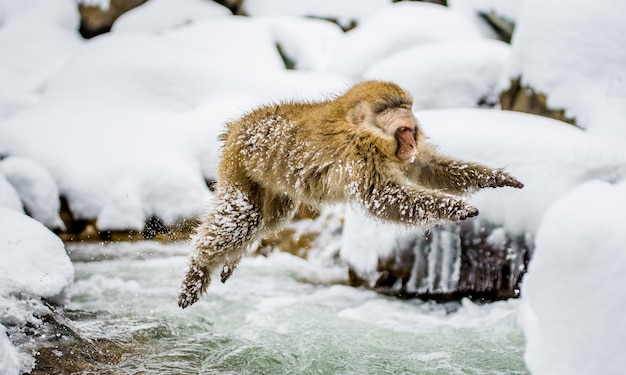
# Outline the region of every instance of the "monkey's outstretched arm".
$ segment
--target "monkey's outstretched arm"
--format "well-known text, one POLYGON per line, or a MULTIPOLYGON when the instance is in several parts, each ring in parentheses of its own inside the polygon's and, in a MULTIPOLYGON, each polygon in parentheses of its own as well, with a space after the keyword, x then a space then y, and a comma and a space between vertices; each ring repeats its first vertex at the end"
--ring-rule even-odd
POLYGON ((360 196, 360 202, 373 216, 389 221, 423 226, 436 224, 446 221, 457 221, 478 215, 478 210, 458 198, 432 190, 422 189, 415 186, 406 186, 389 182, 381 189, 370 188, 362 190, 360 196))
POLYGON ((248 247, 254 240, 259 231, 261 216, 259 208, 254 205, 246 194, 236 189, 229 189, 224 192, 218 192, 214 202, 198 228, 193 238, 193 248, 188 268, 179 293, 178 302, 180 307, 185 308, 196 302, 211 282, 211 273, 218 269, 223 268, 221 279, 223 283, 228 279, 248 247))
POLYGON ((410 179, 423 186, 434 189, 439 189, 452 194, 460 194, 488 187, 494 188, 508 186, 521 189, 524 185, 514 177, 507 173, 502 168, 491 168, 487 166, 475 163, 454 159, 432 151, 424 159, 418 160, 409 166, 407 175, 410 179))

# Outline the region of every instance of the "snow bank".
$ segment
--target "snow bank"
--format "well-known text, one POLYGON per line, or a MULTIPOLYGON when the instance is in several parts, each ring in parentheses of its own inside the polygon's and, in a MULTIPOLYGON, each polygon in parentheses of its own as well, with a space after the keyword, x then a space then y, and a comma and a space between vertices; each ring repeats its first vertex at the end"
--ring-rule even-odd
POLYGON ((344 36, 342 31, 338 25, 324 20, 284 16, 267 16, 263 17, 257 17, 253 20, 268 26, 276 43, 281 47, 284 54, 295 63, 295 69, 302 70, 314 70, 321 64, 325 55, 333 43, 344 36))
POLYGON ((11 209, 0 207, 0 291, 0 374, 13 374, 29 372, 34 367, 34 358, 28 353, 32 350, 19 351, 15 348, 11 342, 30 348, 34 342, 32 336, 44 322, 39 317, 49 313, 49 309, 40 302, 42 298, 53 304, 64 305, 69 302, 69 289, 73 281, 74 270, 61 240, 37 221, 11 209))
POLYGON ((6 334, 6 330, 4 326, 0 325, 0 373, 6 375, 18 375, 20 368, 17 349, 11 344, 6 334))
POLYGON ((113 33, 96 38, 77 51, 67 66, 46 89, 37 105, 0 124, 0 154, 24 156, 40 164, 50 172, 76 219, 97 219, 98 230, 142 229, 146 218, 157 216, 168 226, 180 219, 193 217, 204 207, 210 195, 204 179, 215 179, 219 153, 218 136, 225 122, 238 116, 252 106, 280 99, 319 99, 346 86, 344 78, 318 73, 285 72, 268 25, 237 17, 216 17, 211 20, 199 22, 158 34, 132 33, 113 33))
POLYGON ((9 208, 23 213, 23 207, 19 196, 17 192, 13 186, 6 178, 0 167, 0 207, 9 208))
POLYGON ((439 41, 469 41, 481 38, 480 33, 472 23, 460 14, 452 11, 445 7, 428 3, 400 2, 382 9, 363 21, 359 27, 348 32, 331 47, 327 59, 320 69, 354 78, 360 78, 367 68, 377 61, 412 46, 439 41))
POLYGON ((274 15, 307 16, 319 18, 334 19, 344 26, 348 26, 352 20, 360 25, 361 20, 390 4, 391 0, 327 0, 305 1, 260 0, 246 0, 243 4, 243 9, 246 14, 252 16, 274 15))
POLYGON ((363 75, 368 79, 377 79, 394 81, 409 91, 414 99, 414 109, 457 108, 476 107, 481 101, 498 102, 496 89, 510 54, 510 47, 502 42, 491 40, 477 40, 475 41, 434 43, 416 46, 394 54, 373 64, 363 75))
POLYGON ((59 215, 60 209, 59 190, 54 180, 48 171, 38 164, 28 159, 20 157, 8 157, 0 162, 0 169, 17 192, 21 201, 29 215, 51 229, 65 229, 64 224, 59 215))
POLYGON ((527 340, 525 359, 529 369, 534 375, 555 374, 593 374, 614 375, 623 374, 626 363, 623 351, 626 346, 626 303, 623 297, 626 293, 626 254, 624 247, 626 236, 623 226, 623 214, 626 210, 626 182, 614 185, 599 181, 591 181, 574 190, 559 200, 548 210, 538 231, 536 241, 537 246, 522 288, 522 306, 520 312, 520 320, 527 340))
MULTIPOLYGON (((441 152, 462 159, 479 162, 496 167, 504 167, 526 185, 522 190, 507 188, 482 190, 468 200, 480 210, 480 217, 514 235, 535 234, 545 212, 557 199, 586 181, 593 179, 608 181, 617 181, 626 177, 626 156, 622 150, 612 148, 581 130, 562 122, 538 116, 514 112, 479 109, 453 110, 428 110, 416 112, 416 116, 433 143, 439 146, 441 152)), ((401 241, 403 233, 394 225, 376 222, 360 213, 347 213, 341 252, 341 257, 363 274, 367 274, 375 270, 379 255, 389 255, 397 241, 401 241)))
POLYGON ((138 7, 134 8, 123 14, 116 20, 112 27, 112 32, 157 32, 182 26, 192 22, 215 16, 226 16, 232 14, 227 8, 213 1, 197 0, 151 0, 138 7))
POLYGON ((14 294, 23 294, 42 297, 58 305, 65 305, 68 301, 68 289, 71 285, 74 276, 72 264, 66 254, 64 245, 60 239, 41 224, 25 215, 10 209, 0 207, 0 252, 2 261, 0 265, 0 296, 5 297, 14 294))
POLYGON ((34 103, 47 83, 64 65, 77 47, 81 44, 80 37, 76 32, 79 22, 78 12, 74 3, 67 0, 5 0, 0 3, 0 62, 0 120, 9 117, 34 103))
POLYGON ((522 77, 522 84, 532 86, 536 91, 547 94, 549 107, 557 109, 564 108, 567 116, 576 118, 577 124, 596 134, 602 135, 608 142, 626 144, 626 48, 626 25, 622 16, 626 11, 626 2, 621 1, 603 0, 591 2, 573 2, 566 0, 526 0, 520 14, 512 41, 513 49, 511 62, 507 76, 511 78, 522 77))

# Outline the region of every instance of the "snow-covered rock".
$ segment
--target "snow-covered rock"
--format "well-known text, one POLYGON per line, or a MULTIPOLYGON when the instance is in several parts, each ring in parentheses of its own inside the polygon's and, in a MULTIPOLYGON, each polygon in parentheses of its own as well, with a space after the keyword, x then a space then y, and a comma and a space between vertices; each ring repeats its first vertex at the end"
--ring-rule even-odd
POLYGON ((81 44, 80 37, 76 32, 79 21, 75 2, 64 0, 4 0, 0 4, 0 64, 0 119, 7 118, 35 103, 49 80, 53 78, 65 64, 73 53, 81 44))
POLYGON ((345 87, 345 79, 327 74, 285 71, 268 25, 243 18, 217 17, 213 20, 198 22, 158 34, 134 33, 114 33, 96 38, 77 52, 68 65, 47 88, 36 106, 0 124, 0 154, 28 157, 40 164, 52 174, 75 219, 97 220, 99 230, 133 229, 141 230, 146 219, 155 216, 169 226, 181 219, 194 217, 206 204, 210 194, 204 180, 215 179, 219 153, 218 136, 227 120, 233 119, 254 105, 280 99, 318 99, 345 87))
POLYGON ((526 0, 523 5, 512 41, 512 51, 511 62, 506 74, 508 78, 522 77, 522 85, 532 87, 535 91, 546 95, 548 108, 565 110, 566 117, 575 118, 577 124, 611 143, 626 144, 626 49, 622 48, 626 43, 626 24, 621 17, 626 11, 626 2, 606 0, 590 2, 573 2, 565 0, 526 0))
POLYGON ((256 22, 267 25, 274 39, 288 59, 294 61, 295 69, 302 70, 315 70, 322 62, 323 58, 333 43, 344 36, 340 27, 333 23, 324 20, 287 16, 266 16, 253 18, 256 22))
POLYGON ((623 214, 626 210, 626 182, 612 185, 601 181, 590 181, 561 198, 547 212, 538 231, 536 241, 537 246, 522 288, 522 306, 520 310, 520 319, 526 339, 525 362, 533 375, 567 374, 576 375, 596 374, 611 375, 623 374, 626 364, 626 357, 622 354, 626 344, 626 301, 623 297, 626 293, 626 253, 624 249, 626 233, 623 229, 623 214))
POLYGON ((26 158, 13 156, 3 159, 0 163, 0 169, 17 192, 24 207, 31 216, 42 223, 50 229, 65 229, 64 224, 59 215, 60 210, 59 189, 50 173, 41 166, 33 161, 26 158))
POLYGON ((452 11, 445 7, 428 3, 406 2, 400 2, 384 8, 365 19, 359 27, 346 33, 345 36, 332 45, 326 61, 321 64, 320 69, 356 79, 361 78, 364 72, 375 62, 413 46, 429 43, 445 41, 470 41, 480 39, 481 35, 475 26, 467 19, 460 14, 452 11))
POLYGON ((111 31, 116 32, 160 32, 165 30, 182 26, 195 21, 213 17, 230 15, 231 13, 227 8, 213 1, 197 0, 151 0, 138 7, 134 8, 123 14, 116 20, 112 26, 111 31))
POLYGON ((6 330, 4 326, 0 325, 0 373, 7 375, 18 375, 20 370, 19 360, 18 353, 16 349, 11 343, 8 338, 6 334, 6 330))
POLYGON ((3 172, 0 168, 0 207, 9 208, 23 213, 23 206, 19 195, 12 184, 8 181, 3 172))
POLYGON ((34 358, 29 353, 36 341, 30 336, 44 323, 41 318, 50 312, 49 308, 43 304, 42 299, 54 305, 63 306, 69 302, 69 289, 73 281, 74 270, 70 260, 65 251, 65 247, 61 240, 40 223, 23 214, 7 208, 0 207, 0 280, 0 342, 0 369, 9 374, 15 373, 16 361, 19 362, 20 373, 30 371, 34 365, 34 358), (21 349, 19 351, 11 346, 17 343, 21 349), (5 330, 11 341, 6 340, 5 330))
POLYGON ((0 296, 7 296, 15 294, 21 294, 40 297, 62 306, 67 303, 69 298, 68 290, 72 283, 74 274, 72 265, 66 253, 63 242, 40 223, 21 213, 5 208, 0 208, 0 253, 2 261, 0 265, 0 296))
POLYGON ((296 16, 304 16, 337 20, 340 25, 347 26, 353 21, 360 25, 361 20, 382 9, 390 4, 392 0, 331 0, 303 1, 261 0, 246 0, 243 4, 243 9, 245 13, 251 16, 279 15, 296 16))
POLYGON ((494 39, 499 38, 493 27, 486 22, 484 16, 488 14, 493 14, 504 19, 512 23, 516 21, 523 5, 524 0, 448 0, 447 3, 450 8, 460 13, 473 22, 485 37, 494 39))
POLYGON ((414 98, 414 109, 457 108, 474 108, 480 103, 497 103, 497 87, 510 54, 510 47, 505 43, 493 40, 477 40, 475 41, 430 43, 405 49, 375 63, 365 71, 364 77, 368 79, 377 79, 394 81, 409 91, 414 98))

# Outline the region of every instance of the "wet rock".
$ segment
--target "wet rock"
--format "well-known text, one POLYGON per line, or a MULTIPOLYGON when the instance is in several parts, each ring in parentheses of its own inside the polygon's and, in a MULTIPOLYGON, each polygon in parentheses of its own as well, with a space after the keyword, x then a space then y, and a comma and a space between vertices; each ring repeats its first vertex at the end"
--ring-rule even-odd
POLYGON ((125 344, 108 339, 90 338, 82 334, 74 325, 63 308, 37 297, 21 294, 7 297, 6 310, 0 320, 6 328, 7 335, 12 344, 16 346, 23 355, 21 367, 23 372, 38 375, 89 373, 88 370, 103 364, 113 364, 119 361, 123 353, 127 351, 125 344))
POLYGON ((352 268, 350 274, 351 285, 370 287, 380 292, 405 298, 417 297, 426 299, 445 300, 454 300, 466 297, 479 300, 499 300, 518 296, 521 280, 532 253, 533 241, 526 236, 512 235, 503 228, 494 226, 478 219, 464 221, 459 224, 448 224, 434 228, 422 235, 409 235, 397 241, 392 251, 387 255, 379 258, 376 275, 361 275, 352 268))

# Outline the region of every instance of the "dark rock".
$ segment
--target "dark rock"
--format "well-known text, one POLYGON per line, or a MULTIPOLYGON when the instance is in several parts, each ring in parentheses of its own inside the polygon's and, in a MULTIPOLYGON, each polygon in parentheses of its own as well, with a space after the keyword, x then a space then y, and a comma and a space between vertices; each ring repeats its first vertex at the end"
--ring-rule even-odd
POLYGON ((563 109, 555 109, 547 107, 547 98, 545 94, 539 93, 532 88, 521 84, 521 78, 517 78, 512 80, 509 88, 500 94, 501 109, 535 114, 556 119, 576 126, 576 122, 574 118, 568 118, 565 114, 563 109))
MULTIPOLYGON (((449 224, 434 228, 421 236, 412 236, 397 242, 391 254, 387 257, 379 259, 377 278, 372 287, 380 292, 405 298, 414 297, 439 300, 454 300, 466 297, 478 300, 499 300, 518 296, 521 280, 531 256, 533 244, 530 236, 513 235, 506 232, 504 228, 494 226, 478 219, 471 219, 458 224, 449 224)), ((366 286, 373 284, 351 269, 350 283, 355 286, 366 286)))
POLYGON ((110 31, 113 24, 120 16, 129 10, 134 8, 146 2, 146 0, 110 0, 109 9, 102 9, 98 6, 79 4, 80 19, 81 19, 79 31, 84 38, 91 38, 110 31))

